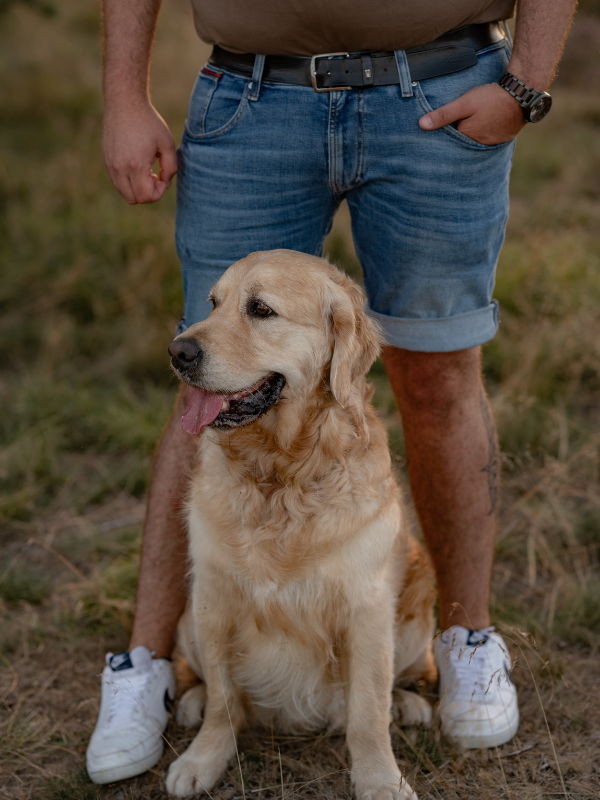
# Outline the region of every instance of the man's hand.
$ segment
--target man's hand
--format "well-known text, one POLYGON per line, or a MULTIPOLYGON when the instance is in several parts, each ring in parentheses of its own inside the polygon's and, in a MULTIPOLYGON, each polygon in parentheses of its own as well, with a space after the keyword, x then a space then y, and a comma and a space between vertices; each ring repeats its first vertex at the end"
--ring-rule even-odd
POLYGON ((426 130, 433 130, 458 121, 458 131, 482 144, 491 146, 506 142, 515 138, 525 124, 521 108, 517 101, 512 97, 499 84, 485 84, 471 89, 455 100, 427 114, 419 120, 420 127, 426 130))
POLYGON ((104 160, 111 180, 119 192, 130 204, 155 202, 161 198, 177 170, 177 160, 175 144, 166 123, 150 103, 142 103, 138 106, 118 109, 107 107, 104 118, 103 141, 104 160), (152 166, 157 158, 160 164, 160 172, 158 176, 152 172, 152 166))

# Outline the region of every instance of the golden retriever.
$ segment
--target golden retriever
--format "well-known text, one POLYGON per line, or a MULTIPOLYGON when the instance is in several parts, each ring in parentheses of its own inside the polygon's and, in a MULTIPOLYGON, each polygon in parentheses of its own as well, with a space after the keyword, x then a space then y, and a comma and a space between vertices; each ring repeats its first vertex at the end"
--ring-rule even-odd
MULTIPOLYGON (((191 389, 189 406, 182 420, 185 430, 200 436, 188 503, 189 547, 192 569, 191 603, 179 626, 178 642, 187 660, 202 682, 181 697, 178 721, 198 725, 206 699, 202 728, 186 752, 170 766, 166 786, 171 795, 184 798, 212 790, 235 753, 235 735, 249 719, 291 730, 344 726, 350 755, 353 786, 358 800, 404 800, 417 797, 399 771, 392 751, 389 730, 393 682, 436 678, 431 652, 434 593, 430 561, 406 529, 400 493, 392 472, 386 432, 369 402, 373 392, 364 376, 379 352, 381 338, 365 310, 362 289, 325 260, 286 250, 253 253, 230 267, 213 289, 211 317, 182 333, 169 347, 175 372, 191 389)), ((430 722, 431 708, 418 694, 401 691, 401 706, 405 723, 430 722)))

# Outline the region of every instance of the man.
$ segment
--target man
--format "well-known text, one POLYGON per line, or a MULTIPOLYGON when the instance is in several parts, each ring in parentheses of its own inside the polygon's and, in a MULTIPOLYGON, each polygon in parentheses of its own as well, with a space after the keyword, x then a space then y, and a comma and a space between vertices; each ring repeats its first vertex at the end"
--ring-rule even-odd
MULTIPOLYGON (((228 265, 252 251, 283 247, 319 254, 339 201, 347 199, 370 308, 387 336, 383 360, 402 415, 411 488, 437 576, 442 635, 436 642, 444 731, 466 747, 492 746, 510 740, 519 722, 516 690, 506 674, 510 666, 501 637, 491 628, 488 609, 499 481, 497 438, 481 379, 479 346, 495 335, 499 313, 492 295, 495 268, 507 218, 507 190, 514 138, 527 122, 542 119, 551 102, 547 93, 575 7, 575 0, 520 0, 513 52, 498 21, 513 16, 514 0, 391 3, 379 0, 367 7, 355 0, 297 0, 293 3, 192 0, 197 30, 204 40, 218 46, 194 87, 178 163, 172 136, 150 101, 148 87, 150 53, 161 0, 104 0, 105 64, 104 155, 110 178, 130 204, 159 201, 178 170, 177 242, 184 282, 185 312, 179 331, 209 315, 208 291, 228 265), (158 157, 161 174, 150 171, 158 157)), ((149 493, 134 625, 129 652, 106 658, 100 716, 88 750, 88 773, 99 784, 138 774, 158 762, 163 748, 161 737, 175 689, 169 658, 176 625, 185 603, 185 535, 180 512, 196 441, 182 431, 179 420, 187 404, 183 389, 159 445, 149 493)))

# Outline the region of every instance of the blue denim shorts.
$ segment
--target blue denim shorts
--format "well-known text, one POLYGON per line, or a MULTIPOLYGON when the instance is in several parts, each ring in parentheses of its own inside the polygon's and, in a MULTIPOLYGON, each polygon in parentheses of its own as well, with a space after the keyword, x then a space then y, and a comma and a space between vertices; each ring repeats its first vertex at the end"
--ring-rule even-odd
POLYGON ((354 243, 362 268, 370 312, 381 325, 388 344, 408 350, 446 352, 476 346, 493 338, 498 325, 498 303, 492 299, 496 267, 508 213, 508 184, 514 143, 486 147, 449 126, 435 131, 422 131, 417 122, 425 113, 455 99, 474 86, 497 81, 506 70, 510 47, 503 41, 478 53, 478 64, 459 73, 412 83, 403 50, 396 53, 401 84, 319 94, 309 87, 261 81, 262 59, 257 57, 252 80, 208 65, 200 72, 193 91, 179 156, 176 240, 182 269, 185 307, 179 331, 207 317, 211 307, 207 300, 208 292, 229 265, 253 251, 287 248, 320 256, 338 204, 346 197, 351 214, 354 243))

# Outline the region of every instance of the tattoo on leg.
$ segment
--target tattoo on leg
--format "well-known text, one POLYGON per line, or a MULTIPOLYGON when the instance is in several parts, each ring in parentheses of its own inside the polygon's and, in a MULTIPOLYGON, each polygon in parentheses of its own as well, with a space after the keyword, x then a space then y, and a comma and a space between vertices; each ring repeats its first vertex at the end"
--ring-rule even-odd
POLYGON ((490 411, 486 396, 482 388, 480 395, 480 405, 487 437, 488 441, 488 461, 481 471, 487 473, 488 488, 490 503, 490 508, 488 515, 493 514, 497 506, 499 491, 499 453, 495 428, 490 411))

